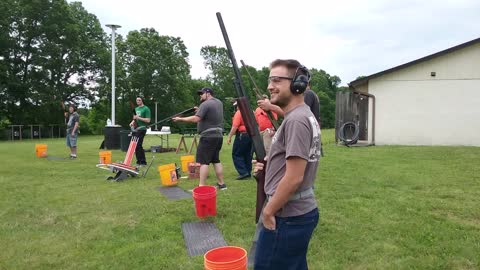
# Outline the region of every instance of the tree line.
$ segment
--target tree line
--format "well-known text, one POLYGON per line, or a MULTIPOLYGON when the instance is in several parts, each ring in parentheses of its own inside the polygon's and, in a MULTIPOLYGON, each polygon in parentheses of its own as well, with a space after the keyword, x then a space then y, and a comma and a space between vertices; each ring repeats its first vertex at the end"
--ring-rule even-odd
MULTIPOLYGON (((79 1, 69 3, 65 0, 1 0, 0 5, 0 130, 11 124, 63 124, 62 104, 74 103, 80 105, 81 121, 82 134, 101 134, 107 120, 111 114, 111 36, 103 30, 97 17, 85 9, 79 1)), ((126 127, 131 119, 136 95, 144 95, 146 104, 155 114, 155 102, 158 102, 157 119, 162 119, 198 104, 197 90, 203 87, 214 88, 217 97, 224 101, 226 129, 231 125, 233 107, 226 101, 236 96, 233 80, 234 74, 225 48, 207 45, 201 48, 200 53, 209 72, 206 78, 191 78, 187 48, 181 38, 162 35, 151 27, 129 32, 126 36, 116 35, 116 100, 116 123, 126 127)), ((312 75, 311 88, 320 96, 322 128, 330 128, 334 126, 336 92, 341 90, 339 77, 330 75, 323 70, 310 67, 312 75)), ((269 67, 258 69, 248 66, 248 70, 258 86, 266 92, 269 67)), ((253 84, 243 66, 241 72, 252 102, 254 102, 253 84)), ((175 129, 186 125, 169 123, 175 129)))

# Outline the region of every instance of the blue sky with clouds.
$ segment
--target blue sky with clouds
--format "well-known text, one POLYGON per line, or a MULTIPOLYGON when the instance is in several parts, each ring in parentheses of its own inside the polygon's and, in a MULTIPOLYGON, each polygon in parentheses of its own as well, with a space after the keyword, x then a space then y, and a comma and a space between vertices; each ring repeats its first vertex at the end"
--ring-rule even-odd
MULTIPOLYGON (((362 1, 348 0, 326 1, 287 1, 283 0, 269 1, 187 0, 165 1, 143 0, 127 1, 123 0, 81 0, 83 6, 91 13, 95 14, 103 25, 112 23, 121 25, 120 34, 125 35, 130 31, 152 26, 162 35, 181 37, 188 49, 191 73, 194 78, 205 77, 208 71, 204 67, 200 52, 201 47, 206 45, 225 46, 215 13, 221 11, 237 60, 243 59, 246 63, 259 69, 277 58, 295 58, 310 68, 322 69, 330 74, 339 76, 343 86, 361 75, 369 75, 425 56, 480 37, 480 0, 426 0, 422 1, 406 0, 401 1, 379 0, 362 1)), ((110 33, 110 29, 105 27, 105 32, 110 33)))

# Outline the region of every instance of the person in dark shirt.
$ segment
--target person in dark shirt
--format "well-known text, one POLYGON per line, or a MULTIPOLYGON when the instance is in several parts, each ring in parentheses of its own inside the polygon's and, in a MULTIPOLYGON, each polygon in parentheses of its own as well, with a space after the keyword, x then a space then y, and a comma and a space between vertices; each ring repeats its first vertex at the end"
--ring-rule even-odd
POLYGON ((213 90, 209 88, 203 88, 197 91, 202 103, 200 105, 195 115, 186 117, 175 117, 171 119, 175 122, 184 122, 197 123, 197 131, 200 135, 200 140, 196 154, 196 162, 200 163, 200 177, 199 186, 203 186, 206 185, 206 180, 208 176, 209 164, 212 163, 217 177, 217 189, 223 190, 227 189, 223 175, 223 167, 220 161, 219 155, 223 142, 223 128, 224 124, 223 113, 223 104, 219 99, 215 98, 213 90))

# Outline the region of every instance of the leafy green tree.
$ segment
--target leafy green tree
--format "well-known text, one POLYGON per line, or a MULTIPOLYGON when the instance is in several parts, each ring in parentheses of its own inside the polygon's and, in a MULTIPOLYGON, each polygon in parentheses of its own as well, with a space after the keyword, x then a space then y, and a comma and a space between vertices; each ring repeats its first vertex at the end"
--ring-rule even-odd
POLYGON ((234 75, 231 62, 228 56, 226 48, 213 46, 206 46, 201 48, 200 54, 204 59, 204 65, 210 72, 207 77, 207 80, 210 81, 217 97, 221 97, 222 98, 236 96, 236 92, 234 84, 234 75))
MULTIPOLYGON (((204 59, 204 65, 209 71, 207 79, 215 90, 216 96, 224 101, 225 130, 231 126, 232 117, 234 113, 234 109, 230 101, 238 96, 235 86, 235 78, 231 61, 228 55, 226 48, 213 46, 203 46, 200 53, 204 59)), ((240 66, 240 70, 246 93, 250 102, 252 109, 257 107, 256 102, 257 98, 254 89, 254 84, 248 75, 246 67, 262 93, 267 94, 266 90, 267 86, 268 69, 264 69, 258 72, 254 67, 249 66, 245 67, 240 66)))
POLYGON ((6 69, 5 75, 1 79, 0 95, 2 98, 1 109, 13 123, 54 123, 63 121, 60 106, 60 102, 79 102, 89 100, 94 100, 96 84, 108 59, 105 40, 105 35, 96 17, 85 10, 79 2, 68 3, 61 0, 52 1, 46 0, 29 1, 25 0, 7 0, 5 9, 1 8, 0 44, 4 58, 2 67, 6 69))
POLYGON ((158 118, 159 120, 169 116, 174 112, 182 111, 191 106, 194 101, 195 96, 190 95, 192 89, 188 89, 190 79, 190 67, 188 63, 188 53, 182 40, 178 37, 162 36, 152 28, 148 29, 146 28, 139 31, 131 31, 128 35, 123 45, 123 49, 126 72, 126 81, 127 85, 121 94, 125 100, 134 100, 136 95, 141 95, 145 97, 145 103, 152 111, 152 117, 154 120, 154 101, 160 102, 158 109, 158 118), (163 104, 168 104, 168 106, 161 106, 163 104))

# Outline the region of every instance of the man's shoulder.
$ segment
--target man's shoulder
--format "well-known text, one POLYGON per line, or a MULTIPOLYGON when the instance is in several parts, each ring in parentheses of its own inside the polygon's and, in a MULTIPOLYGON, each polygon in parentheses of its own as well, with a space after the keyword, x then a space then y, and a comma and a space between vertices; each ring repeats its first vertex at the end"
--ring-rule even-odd
POLYGON ((211 99, 213 102, 223 104, 223 102, 219 99, 214 97, 214 98, 211 99))
POLYGON ((313 114, 307 104, 305 104, 300 106, 299 106, 293 110, 291 112, 288 117, 288 119, 295 120, 299 120, 307 118, 310 116, 313 116, 313 114))
POLYGON ((313 91, 314 90, 309 89, 308 89, 304 92, 304 96, 310 98, 315 98, 319 96, 313 91))
POLYGON ((209 99, 203 102, 200 106, 202 106, 202 105, 206 107, 206 106, 210 107, 211 106, 223 106, 223 104, 219 99, 215 98, 210 98, 212 99, 209 99))

